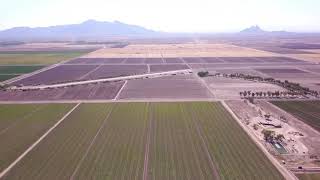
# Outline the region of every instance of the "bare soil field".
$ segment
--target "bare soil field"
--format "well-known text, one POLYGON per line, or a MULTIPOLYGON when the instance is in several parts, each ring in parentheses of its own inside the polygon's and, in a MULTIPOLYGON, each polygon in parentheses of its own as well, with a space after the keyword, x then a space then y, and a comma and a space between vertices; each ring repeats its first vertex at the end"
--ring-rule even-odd
POLYGON ((12 84, 17 85, 21 85, 19 84, 26 85, 32 85, 47 84, 51 84, 63 82, 74 81, 79 80, 85 75, 99 66, 96 65, 60 65, 58 66, 53 68, 23 79, 15 82, 12 84))
POLYGON ((212 96, 205 86, 196 79, 192 78, 189 79, 185 78, 174 79, 176 78, 157 78, 155 79, 148 79, 128 81, 128 82, 120 94, 120 99, 142 99, 149 98, 153 99, 166 98, 170 98, 174 99, 179 98, 184 98, 188 99, 197 98, 212 98, 212 96))
POLYGON ((116 83, 104 83, 84 85, 80 85, 71 87, 63 88, 48 89, 40 90, 18 91, 0 91, 0 101, 43 101, 74 100, 109 100, 115 98, 118 92, 121 88, 125 82, 118 82, 116 83))
POLYGON ((149 58, 145 59, 145 62, 143 63, 148 64, 160 64, 165 63, 165 62, 163 58, 149 58))
POLYGON ((307 72, 297 69, 287 69, 289 68, 285 69, 281 68, 282 69, 278 68, 273 68, 275 69, 254 69, 263 73, 269 74, 267 73, 305 73, 307 72))
POLYGON ((164 62, 168 64, 175 63, 184 63, 184 61, 180 58, 162 58, 166 61, 164 62))
POLYGON ((171 71, 178 70, 189 69, 189 67, 187 65, 183 64, 172 64, 168 65, 150 65, 150 72, 156 72, 171 71))
POLYGON ((98 65, 103 64, 115 64, 122 63, 124 62, 126 58, 79 58, 66 62, 66 64, 100 64, 98 65))
POLYGON ((146 59, 144 58, 128 58, 123 62, 126 64, 144 64, 144 63, 146 59))
POLYGON ((148 72, 148 68, 147 65, 102 65, 97 68, 97 69, 83 77, 82 80, 97 79, 107 78, 125 76, 132 75, 143 74, 148 72))
POLYGON ((274 54, 267 52, 248 48, 231 45, 225 44, 193 44, 188 44, 136 44, 127 46, 123 48, 101 49, 91 53, 85 57, 92 58, 97 58, 120 57, 130 57, 134 58, 149 57, 185 57, 263 57, 268 56, 266 57, 274 56, 274 54))
POLYGON ((240 99, 240 97, 239 93, 245 91, 250 91, 254 92, 263 91, 283 91, 284 89, 277 86, 265 83, 260 83, 237 79, 233 79, 221 77, 208 77, 203 79, 214 94, 215 98, 220 99, 240 99))

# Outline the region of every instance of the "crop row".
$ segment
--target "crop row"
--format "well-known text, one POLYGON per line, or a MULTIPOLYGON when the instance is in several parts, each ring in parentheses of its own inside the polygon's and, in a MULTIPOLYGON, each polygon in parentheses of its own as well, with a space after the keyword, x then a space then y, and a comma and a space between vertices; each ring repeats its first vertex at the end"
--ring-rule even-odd
POLYGON ((104 104, 82 104, 77 108, 55 129, 28 154, 6 175, 4 179, 61 179, 136 179, 140 180, 163 179, 244 179, 284 179, 279 172, 252 141, 220 103, 204 102, 193 102, 191 103, 126 103, 104 104))

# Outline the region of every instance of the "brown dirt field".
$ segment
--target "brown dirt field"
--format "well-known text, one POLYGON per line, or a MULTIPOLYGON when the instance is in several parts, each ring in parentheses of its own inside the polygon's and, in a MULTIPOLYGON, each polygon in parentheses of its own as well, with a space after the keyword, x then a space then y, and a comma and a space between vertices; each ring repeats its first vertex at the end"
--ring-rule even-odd
POLYGON ((316 63, 320 63, 320 50, 312 50, 316 52, 315 54, 292 54, 287 56, 289 56, 293 58, 299 59, 307 61, 316 63))
POLYGON ((225 44, 193 44, 162 44, 134 45, 130 45, 124 48, 101 49, 97 51, 91 53, 85 56, 89 58, 116 57, 133 57, 137 58, 146 57, 181 57, 268 57, 275 56, 275 54, 268 52, 253 49, 249 48, 225 44))

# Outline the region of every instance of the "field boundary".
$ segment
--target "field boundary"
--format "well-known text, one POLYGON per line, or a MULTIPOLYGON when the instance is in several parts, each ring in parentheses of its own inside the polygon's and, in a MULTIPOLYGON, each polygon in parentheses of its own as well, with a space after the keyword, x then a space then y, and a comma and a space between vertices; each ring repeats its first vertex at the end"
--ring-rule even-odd
POLYGON ((55 124, 48 130, 35 142, 24 152, 13 162, 5 169, 0 173, 0 180, 6 174, 18 163, 31 151, 44 139, 60 124, 81 104, 82 103, 78 103, 66 114, 55 124))
POLYGON ((153 118, 152 109, 150 108, 150 104, 148 101, 147 106, 147 110, 151 109, 151 112, 148 112, 148 114, 151 114, 151 117, 147 118, 149 119, 149 124, 147 132, 147 137, 145 145, 144 162, 143 176, 143 180, 147 180, 148 178, 148 171, 149 159, 150 143, 151 140, 150 140, 153 127, 153 120, 154 122, 153 118))
POLYGON ((125 87, 128 81, 127 79, 124 84, 123 84, 121 88, 118 92, 114 99, 112 100, 117 100, 119 97, 121 93, 125 87))
POLYGON ((75 176, 79 170, 79 169, 81 166, 83 162, 89 153, 92 147, 96 141, 97 138, 101 131, 104 127, 113 111, 114 107, 115 106, 112 106, 110 111, 107 115, 100 127, 93 139, 91 140, 90 144, 87 149, 85 153, 80 160, 77 165, 70 178, 70 180, 73 180, 75 176))
POLYGON ((285 179, 290 180, 298 180, 298 178, 291 172, 280 164, 268 151, 264 146, 255 136, 252 132, 247 129, 244 125, 234 113, 231 109, 225 102, 226 101, 221 101, 221 103, 223 106, 230 114, 236 121, 240 126, 254 142, 259 148, 266 156, 271 162, 278 170, 283 176, 285 179))

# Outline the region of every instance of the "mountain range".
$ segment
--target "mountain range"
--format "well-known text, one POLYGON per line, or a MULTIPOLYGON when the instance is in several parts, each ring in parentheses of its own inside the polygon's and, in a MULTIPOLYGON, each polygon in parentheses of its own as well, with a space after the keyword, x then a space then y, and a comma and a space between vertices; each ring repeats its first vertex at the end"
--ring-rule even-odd
MULTIPOLYGON (((84 22, 79 24, 61 25, 45 27, 37 27, 33 28, 29 27, 17 27, 1 31, 0 32, 0 41, 23 41, 42 40, 46 41, 55 40, 69 40, 73 41, 84 40, 91 40, 89 39, 100 40, 113 38, 126 37, 153 37, 176 36, 189 36, 194 34, 184 33, 168 33, 160 32, 148 29, 141 26, 127 24, 117 21, 111 22, 91 20, 88 20, 84 22)), ((294 34, 289 32, 283 31, 266 31, 262 29, 257 25, 245 29, 232 35, 250 36, 273 35, 287 35, 294 34)))
POLYGON ((63 25, 44 27, 38 27, 34 28, 28 27, 17 27, 1 31, 0 32, 0 40, 13 40, 30 39, 28 40, 37 39, 63 39, 65 38, 70 39, 89 38, 106 37, 137 36, 151 36, 160 33, 140 26, 126 24, 118 21, 110 22, 106 22, 91 20, 89 20, 79 24, 63 25))

